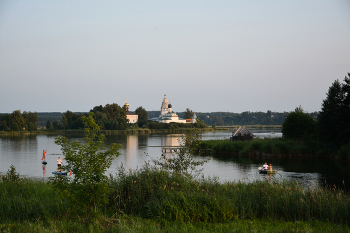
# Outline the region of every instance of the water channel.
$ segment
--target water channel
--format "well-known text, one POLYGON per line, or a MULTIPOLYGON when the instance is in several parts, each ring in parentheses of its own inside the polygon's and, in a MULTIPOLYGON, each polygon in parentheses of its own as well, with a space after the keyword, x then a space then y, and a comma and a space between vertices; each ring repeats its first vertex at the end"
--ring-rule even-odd
MULTIPOLYGON (((349 190, 350 184, 350 165, 343 162, 332 160, 258 157, 251 158, 228 155, 214 155, 209 162, 204 165, 202 173, 206 177, 217 177, 221 182, 230 181, 242 181, 246 182, 253 181, 257 179, 277 179, 296 180, 301 183, 308 186, 319 186, 332 185, 349 190), (264 162, 271 163, 278 172, 274 176, 257 174, 257 170, 264 162)), ((64 159, 60 147, 53 142, 57 135, 19 135, 17 136, 0 136, 0 173, 5 174, 9 167, 13 164, 20 175, 37 178, 53 176, 52 172, 57 169, 57 160, 59 156, 64 159), (47 165, 41 165, 42 151, 47 149, 47 165)), ((108 173, 115 174, 118 168, 122 164, 125 169, 135 169, 143 167, 146 162, 161 156, 163 147, 178 146, 181 138, 183 134, 167 134, 154 133, 150 134, 135 134, 107 135, 105 144, 116 143, 122 144, 121 155, 114 160, 108 173)), ((215 132, 205 132, 201 134, 203 140, 218 139, 229 139, 233 131, 217 131, 215 132)), ((281 132, 275 129, 266 130, 252 129, 251 132, 261 138, 267 137, 269 138, 282 136, 281 132), (273 135, 270 131, 275 131, 273 135)), ((75 140, 83 140, 81 135, 77 136, 69 135, 69 137, 75 140)), ((203 157, 198 156, 196 159, 204 159, 209 156, 203 157)))

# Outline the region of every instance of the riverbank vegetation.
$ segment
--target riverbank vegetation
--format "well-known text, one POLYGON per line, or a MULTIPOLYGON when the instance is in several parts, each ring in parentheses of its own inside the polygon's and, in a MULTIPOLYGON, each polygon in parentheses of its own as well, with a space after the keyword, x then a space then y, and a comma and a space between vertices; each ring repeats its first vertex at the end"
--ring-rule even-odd
POLYGON ((272 139, 268 138, 262 139, 256 138, 250 141, 241 141, 219 140, 212 140, 202 141, 198 149, 206 150, 210 149, 214 153, 228 153, 240 156, 266 156, 295 157, 299 157, 336 158, 344 160, 350 160, 350 144, 345 144, 339 147, 333 144, 329 143, 326 144, 316 140, 302 140, 304 141, 281 138, 274 138, 272 139))
MULTIPOLYGON (((74 232, 174 232, 180 231, 199 232, 225 232, 229 231, 246 232, 254 230, 261 232, 290 232, 294 231, 303 232, 322 232, 326 231, 349 232, 350 216, 350 199, 349 195, 333 187, 325 188, 315 187, 308 189, 295 182, 279 180, 263 180, 252 182, 231 182, 221 183, 214 179, 197 179, 177 173, 170 173, 164 170, 148 165, 142 169, 127 171, 123 168, 119 168, 119 173, 107 179, 110 191, 107 196, 107 201, 97 209, 93 218, 87 213, 76 214, 75 205, 72 199, 59 194, 52 183, 48 183, 43 180, 19 179, 20 180, 3 179, 0 183, 0 232, 45 232, 49 231, 74 232)), ((66 192, 63 187, 61 191, 66 192)))
POLYGON ((13 166, 0 180, 0 230, 12 232, 45 232, 49 231, 72 232, 174 232, 182 231, 197 232, 257 231, 261 232, 292 231, 304 232, 336 229, 341 232, 350 231, 350 195, 335 187, 304 187, 297 182, 262 178, 254 182, 244 181, 220 183, 217 179, 199 177, 196 168, 206 162, 193 159, 193 151, 198 150, 201 141, 198 132, 192 131, 182 141, 183 148, 165 161, 163 156, 154 162, 154 165, 147 164, 142 168, 134 170, 119 168, 118 173, 107 177, 104 173, 111 164, 111 158, 119 155, 117 143, 103 150, 103 135, 98 136, 99 127, 94 121, 92 113, 82 118, 86 132, 83 143, 62 137, 56 137, 56 143, 62 146, 62 152, 66 159, 66 165, 60 168, 64 171, 73 171, 73 177, 57 175, 49 181, 20 178, 13 166))
POLYGON ((200 149, 210 149, 215 152, 226 152, 244 156, 267 155, 275 156, 308 157, 333 157, 345 160, 350 160, 350 73, 346 78, 345 76, 344 83, 340 83, 337 79, 329 88, 326 99, 322 102, 322 109, 317 119, 311 114, 304 112, 301 106, 297 107, 294 112, 290 112, 287 116, 282 125, 283 138, 269 139, 254 139, 251 141, 237 141, 221 140, 203 141, 200 146, 200 149))

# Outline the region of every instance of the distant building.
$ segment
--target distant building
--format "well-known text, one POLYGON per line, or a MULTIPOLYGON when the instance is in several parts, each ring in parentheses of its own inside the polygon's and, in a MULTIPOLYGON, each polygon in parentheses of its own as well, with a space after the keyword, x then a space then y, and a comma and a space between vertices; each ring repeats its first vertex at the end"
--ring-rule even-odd
POLYGON ((164 97, 161 107, 161 113, 159 117, 157 118, 152 118, 151 120, 160 122, 165 123, 175 122, 180 123, 192 123, 196 121, 196 117, 194 113, 194 116, 191 121, 191 119, 180 119, 178 115, 174 112, 172 110, 172 106, 167 99, 166 94, 165 92, 164 97))
POLYGON ((129 111, 129 103, 128 105, 127 100, 125 104, 124 103, 124 107, 126 110, 126 116, 127 120, 129 120, 128 124, 129 123, 137 123, 138 119, 138 115, 134 113, 129 111))
POLYGON ((192 118, 192 122, 193 124, 196 123, 196 118, 197 120, 196 114, 194 113, 192 118))

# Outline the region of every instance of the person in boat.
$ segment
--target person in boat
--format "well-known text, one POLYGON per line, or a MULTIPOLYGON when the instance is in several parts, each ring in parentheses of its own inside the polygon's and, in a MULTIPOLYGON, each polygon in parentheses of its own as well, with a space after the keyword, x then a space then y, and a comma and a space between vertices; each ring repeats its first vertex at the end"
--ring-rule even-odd
POLYGON ((57 165, 59 170, 60 170, 62 162, 61 158, 59 157, 57 161, 57 165))
POLYGON ((268 170, 269 167, 265 161, 265 164, 263 166, 263 170, 268 170))
POLYGON ((47 150, 45 151, 44 149, 43 151, 43 155, 42 159, 45 163, 46 161, 46 155, 47 150))

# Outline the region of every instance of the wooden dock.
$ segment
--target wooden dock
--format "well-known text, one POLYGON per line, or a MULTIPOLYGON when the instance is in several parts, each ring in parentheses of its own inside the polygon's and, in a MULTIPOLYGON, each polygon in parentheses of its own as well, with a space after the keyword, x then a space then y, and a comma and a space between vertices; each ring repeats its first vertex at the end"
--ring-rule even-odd
MULTIPOLYGON (((162 153, 174 153, 178 152, 182 149, 188 150, 186 149, 188 148, 182 147, 162 147, 162 153)), ((201 154, 206 154, 211 153, 211 149, 201 149, 196 152, 199 152, 201 154)))
POLYGON ((165 153, 172 153, 177 152, 181 149, 185 149, 182 147, 162 147, 162 152, 165 153))

